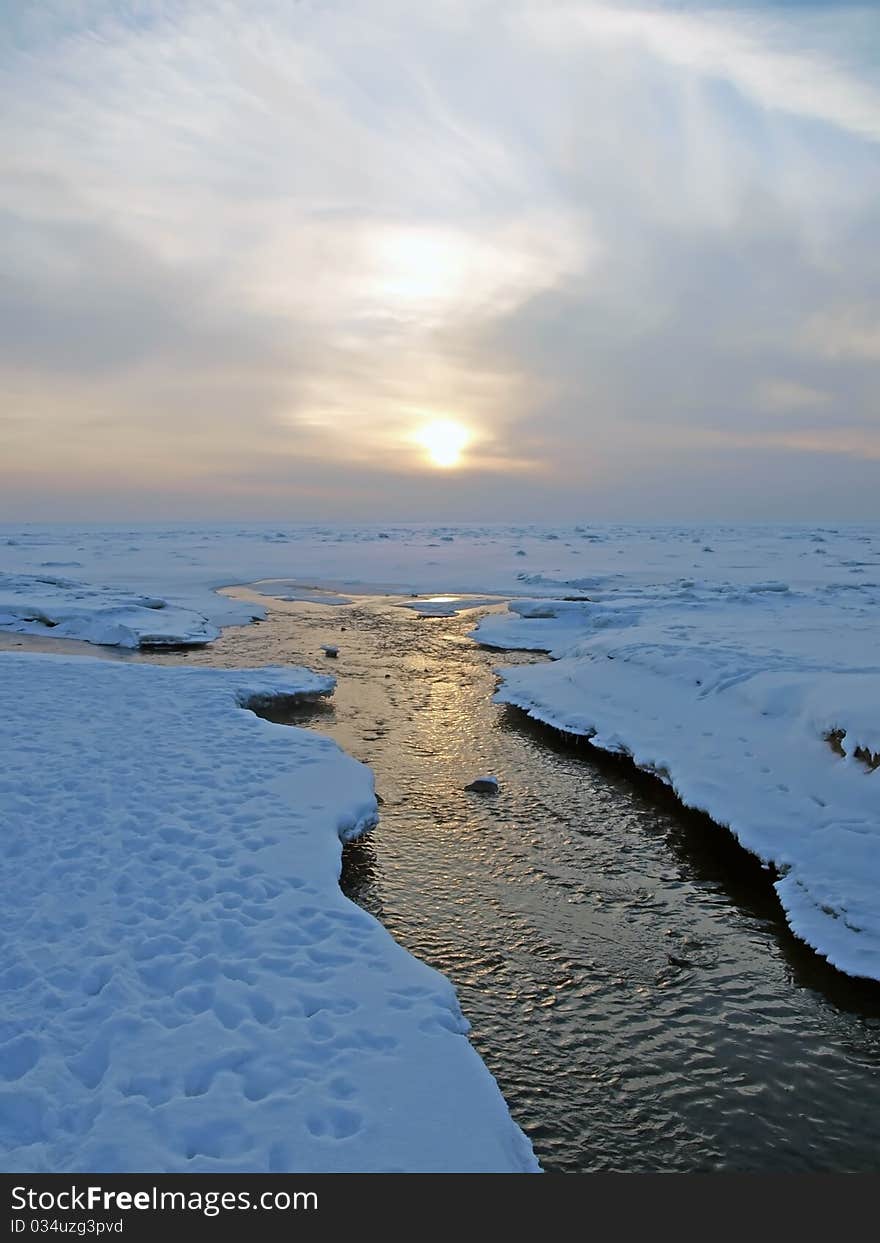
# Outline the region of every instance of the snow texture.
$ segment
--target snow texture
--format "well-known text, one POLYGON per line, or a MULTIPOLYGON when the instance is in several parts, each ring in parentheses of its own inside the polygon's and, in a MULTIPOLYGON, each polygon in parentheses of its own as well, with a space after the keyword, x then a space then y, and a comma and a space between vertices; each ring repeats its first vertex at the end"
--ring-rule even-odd
POLYGON ((319 734, 264 722, 245 706, 280 696, 327 694, 334 679, 300 670, 221 671, 0 653, 0 808, 3 887, 0 1040, 0 1162, 6 1171, 529 1171, 537 1168, 529 1143, 512 1121, 496 1084, 465 1037, 467 1027, 449 981, 407 954, 374 919, 345 898, 339 888, 341 842, 373 824, 377 812, 371 773, 319 734))

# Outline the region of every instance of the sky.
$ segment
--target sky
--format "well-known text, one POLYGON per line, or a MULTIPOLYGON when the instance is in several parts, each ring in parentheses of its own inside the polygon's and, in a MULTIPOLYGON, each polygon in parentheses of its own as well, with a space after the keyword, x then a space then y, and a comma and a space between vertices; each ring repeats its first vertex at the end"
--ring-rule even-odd
POLYGON ((642 2, 577 0, 57 0, 22 0, 0 8, 0 519, 17 520, 564 521, 878 520, 880 516, 880 13, 876 4, 642 2))

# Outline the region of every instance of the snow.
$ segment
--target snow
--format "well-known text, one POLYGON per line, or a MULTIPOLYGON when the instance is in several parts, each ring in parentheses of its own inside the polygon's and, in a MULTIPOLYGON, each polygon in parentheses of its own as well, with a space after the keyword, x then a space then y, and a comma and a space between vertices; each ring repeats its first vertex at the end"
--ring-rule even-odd
POLYGON ((718 577, 654 580, 638 575, 592 585, 590 602, 513 601, 508 612, 481 619, 473 637, 490 647, 546 651, 556 660, 501 670, 498 698, 563 731, 589 737, 595 746, 625 754, 672 786, 682 801, 730 829, 743 846, 778 871, 776 889, 792 930, 843 972, 880 980, 880 639, 877 622, 880 588, 873 572, 880 562, 880 534, 872 532, 823 533, 821 571, 814 571, 814 532, 795 542, 781 531, 775 557, 788 556, 790 579, 746 576, 754 555, 745 539, 728 550, 718 577), (858 584, 839 579, 844 568, 861 570, 858 584))
POLYGON ((345 526, 188 525, 110 528, 8 525, 0 530, 0 629, 67 636, 114 644, 205 643, 223 626, 250 621, 261 606, 216 593, 221 586, 255 584, 261 592, 340 605, 354 593, 396 593, 407 608, 440 617, 460 609, 509 601, 507 612, 493 611, 481 620, 475 637, 488 647, 548 652, 555 660, 505 672, 499 697, 564 730, 591 735, 596 745, 626 752, 671 783, 684 801, 729 826, 744 846, 780 871, 776 889, 794 931, 844 972, 880 978, 880 716, 880 636, 880 528, 873 526, 544 526, 538 525, 349 527, 345 526))
POLYGON ((46 633, 38 620, 22 625, 20 608, 41 610, 70 634, 84 634, 91 618, 99 629, 106 610, 147 608, 149 614, 130 627, 133 637, 161 626, 177 632, 175 640, 202 642, 221 626, 246 623, 262 614, 259 605, 217 594, 218 587, 255 584, 255 590, 334 605, 353 593, 548 599, 575 596, 622 604, 629 594, 638 604, 660 592, 699 602, 703 589, 735 597, 797 594, 803 588, 845 608, 877 597, 880 580, 880 532, 877 527, 640 527, 583 525, 551 528, 535 525, 438 527, 425 524, 385 527, 227 525, 65 526, 50 524, 4 524, 0 531, 0 628, 46 633), (164 610, 149 610, 143 599, 165 604, 164 610))
POLYGON ((339 888, 341 843, 374 823, 376 806, 371 773, 321 735, 263 721, 245 707, 280 696, 328 694, 334 679, 299 669, 226 671, 0 653, 0 814, 3 887, 0 1037, 0 1146, 6 1171, 525 1171, 537 1168, 529 1143, 511 1120, 496 1084, 465 1037, 467 1027, 449 981, 407 954, 374 919, 345 898, 339 888))
POLYGON ((526 599, 509 601, 507 614, 493 614, 480 621, 478 639, 483 646, 500 648, 505 650, 546 651, 563 651, 585 631, 623 624, 625 616, 632 622, 639 615, 635 609, 624 610, 620 606, 548 599, 537 600, 526 599), (554 620, 554 626, 534 626, 534 620, 554 620))
POLYGON ((77 639, 97 644, 135 648, 205 645, 218 636, 220 629, 194 610, 170 605, 164 600, 99 586, 95 587, 64 577, 5 574, 0 571, 0 630, 18 633, 43 635, 51 631, 52 637, 77 639))

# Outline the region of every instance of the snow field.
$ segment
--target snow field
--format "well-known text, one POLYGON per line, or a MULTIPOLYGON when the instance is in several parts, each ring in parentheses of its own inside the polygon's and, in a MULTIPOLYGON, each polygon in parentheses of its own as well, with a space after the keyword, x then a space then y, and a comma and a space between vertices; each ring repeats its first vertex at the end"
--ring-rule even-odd
POLYGON ((371 773, 320 735, 263 721, 242 705, 279 695, 328 693, 334 679, 294 668, 247 672, 121 664, 85 659, 0 653, 0 855, 3 879, 0 1050, 0 1163, 8 1171, 522 1171, 538 1169, 529 1144, 510 1118, 497 1086, 464 1036, 467 1028, 449 981, 408 955, 373 918, 346 899, 338 887, 342 841, 374 823, 376 807, 371 773))

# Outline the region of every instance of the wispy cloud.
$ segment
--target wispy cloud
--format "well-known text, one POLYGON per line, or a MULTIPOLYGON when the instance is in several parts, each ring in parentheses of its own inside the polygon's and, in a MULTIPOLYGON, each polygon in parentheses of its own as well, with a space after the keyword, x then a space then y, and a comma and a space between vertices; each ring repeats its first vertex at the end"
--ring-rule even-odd
POLYGON ((693 5, 689 12, 672 5, 590 3, 574 0, 570 3, 527 6, 519 11, 526 29, 560 54, 575 59, 583 49, 604 46, 613 54, 627 48, 650 55, 690 74, 724 80, 761 107, 825 122, 869 139, 880 140, 880 88, 854 73, 856 41, 861 31, 861 17, 871 15, 868 6, 759 4, 693 5), (838 26, 849 22, 854 38, 847 49, 829 38, 828 17, 838 26))

